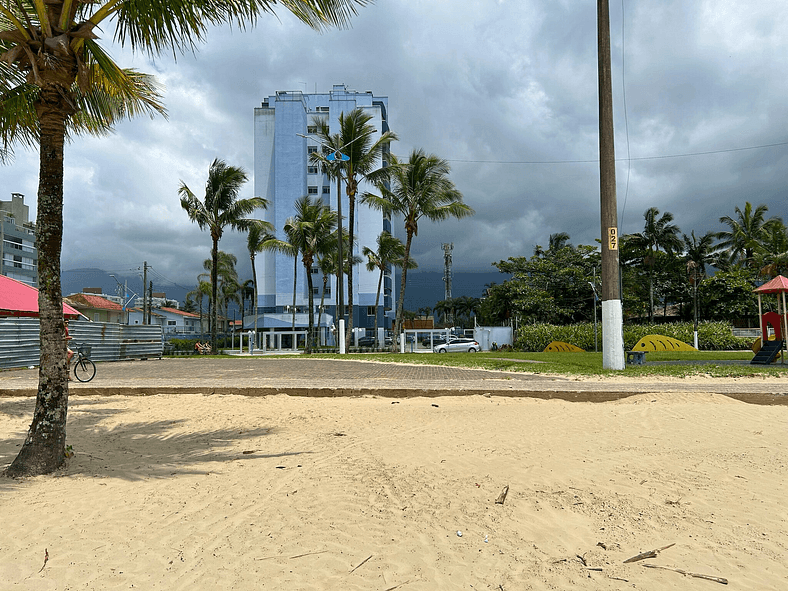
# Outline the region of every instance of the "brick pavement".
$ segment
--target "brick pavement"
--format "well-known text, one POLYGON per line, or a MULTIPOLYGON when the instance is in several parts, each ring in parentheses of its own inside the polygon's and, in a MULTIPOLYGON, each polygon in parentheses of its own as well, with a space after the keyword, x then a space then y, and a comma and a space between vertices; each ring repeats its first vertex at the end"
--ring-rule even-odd
MULTIPOLYGON (((753 378, 688 380, 657 378, 627 379, 626 374, 610 379, 578 379, 571 377, 436 366, 292 357, 259 356, 230 359, 215 359, 206 357, 99 363, 96 378, 88 384, 70 382, 70 395, 153 395, 162 393, 267 395, 284 394, 307 396, 345 396, 376 395, 392 397, 466 395, 497 395, 554 398, 577 401, 607 401, 639 393, 680 392, 696 392, 725 394, 744 401, 765 404, 788 404, 788 380, 753 378)), ((37 368, 0 372, 0 396, 35 395, 38 378, 37 368)))

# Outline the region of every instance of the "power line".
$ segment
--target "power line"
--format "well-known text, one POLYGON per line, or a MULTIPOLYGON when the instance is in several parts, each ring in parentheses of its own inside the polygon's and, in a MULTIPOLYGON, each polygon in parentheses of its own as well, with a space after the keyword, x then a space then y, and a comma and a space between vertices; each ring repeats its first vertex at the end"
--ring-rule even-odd
MULTIPOLYGON (((616 161, 640 161, 664 159, 677 158, 738 152, 743 151, 785 146, 788 145, 788 141, 782 142, 752 146, 706 151, 673 154, 665 155, 624 158, 617 158, 616 161)), ((598 163, 599 159, 575 160, 544 160, 522 161, 486 160, 456 159, 446 159, 450 162, 485 164, 565 164, 588 163, 598 163)))

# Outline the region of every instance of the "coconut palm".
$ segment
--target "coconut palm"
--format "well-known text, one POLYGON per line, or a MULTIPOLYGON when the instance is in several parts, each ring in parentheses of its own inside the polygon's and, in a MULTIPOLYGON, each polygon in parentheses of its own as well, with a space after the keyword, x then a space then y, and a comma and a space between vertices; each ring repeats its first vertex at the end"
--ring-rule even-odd
POLYGON ((258 287, 255 262, 257 253, 267 250, 267 246, 272 240, 276 240, 275 236, 261 225, 255 224, 249 228, 247 238, 247 248, 249 253, 253 277, 252 279, 254 292, 253 297, 254 330, 256 335, 258 331, 258 316, 257 312, 258 300, 258 287))
POLYGON ((656 261, 656 254, 661 248, 670 256, 682 247, 678 236, 680 232, 679 227, 672 223, 674 217, 672 213, 666 212, 659 217, 659 210, 655 207, 650 207, 644 214, 645 223, 643 232, 630 236, 632 246, 644 252, 644 261, 649 270, 649 320, 653 323, 654 297, 654 269, 656 261))
POLYGON ((295 215, 287 219, 283 228, 291 245, 296 248, 300 254, 307 278, 308 304, 308 326, 305 353, 310 355, 314 334, 314 298, 312 278, 312 267, 316 259, 332 249, 333 244, 331 237, 337 222, 336 213, 318 199, 314 199, 308 195, 300 198, 295 202, 295 215))
MULTIPOLYGON (((324 165, 324 169, 330 178, 343 178, 348 199, 348 222, 349 242, 351 251, 354 245, 355 219, 355 205, 359 181, 365 181, 374 183, 383 178, 385 165, 384 160, 391 142, 398 138, 392 131, 385 131, 375 140, 376 130, 370 123, 372 116, 369 112, 361 108, 356 108, 347 114, 341 113, 338 120, 339 132, 330 135, 327 119, 318 117, 313 120, 318 129, 318 137, 323 144, 348 156, 350 160, 332 164, 321 150, 310 154, 310 161, 324 165)), ((349 346, 350 336, 353 332, 353 279, 352 267, 348 277, 348 305, 350 312, 345 343, 349 346)))
POLYGON ((395 324, 395 334, 400 334, 402 325, 404 298, 411 249, 413 238, 418 235, 419 221, 423 218, 435 222, 442 221, 452 217, 457 219, 473 215, 474 210, 464 203, 462 195, 449 178, 450 167, 448 162, 433 155, 427 155, 423 150, 419 149, 412 152, 407 162, 400 162, 394 155, 390 155, 390 165, 386 170, 391 189, 386 182, 378 182, 377 187, 382 195, 364 194, 362 202, 388 213, 402 215, 404 219, 406 235, 406 243, 400 291, 398 300, 395 324))
POLYGON ((728 251, 732 259, 747 267, 755 265, 755 256, 758 249, 766 238, 766 234, 771 224, 782 223, 779 217, 765 218, 768 207, 762 204, 753 209, 751 202, 746 202, 743 211, 739 207, 735 207, 736 219, 726 215, 720 218, 720 222, 728 226, 729 230, 720 231, 715 236, 720 240, 719 247, 728 251))
MULTIPOLYGON (((399 239, 384 231, 376 238, 377 249, 373 250, 368 247, 364 247, 362 251, 363 256, 367 257, 366 269, 369 271, 379 270, 379 279, 377 287, 375 306, 375 317, 374 334, 377 341, 378 335, 378 327, 379 301, 383 278, 385 271, 392 267, 399 267, 404 264, 405 246, 399 239)), ((417 267, 416 261, 411 260, 409 266, 411 269, 417 267)))
POLYGON ((207 297, 210 301, 211 293, 211 282, 202 280, 198 275, 198 283, 194 290, 187 293, 187 300, 196 301, 199 307, 200 327, 200 333, 204 333, 203 306, 203 299, 207 297))
MULTIPOLYGON (((41 359, 38 397, 28 437, 6 475, 28 475, 49 473, 61 465, 65 457, 65 430, 68 402, 66 348, 60 279, 63 193, 63 147, 67 136, 108 133, 118 120, 142 114, 165 114, 157 86, 150 76, 119 67, 98 43, 98 34, 115 26, 114 37, 120 44, 153 55, 166 51, 180 52, 195 49, 197 43, 203 41, 210 26, 233 21, 240 29, 263 13, 273 13, 276 3, 250 0, 213 0, 209 2, 170 2, 134 0, 19 0, 0 3, 0 160, 9 158, 15 144, 40 148, 39 186, 37 196, 37 233, 41 359)), ((297 17, 315 29, 346 25, 359 7, 371 0, 289 0, 281 4, 297 17)))
POLYGON ((220 159, 215 159, 209 169, 204 199, 200 200, 183 181, 179 189, 181 207, 187 212, 190 220, 197 223, 200 229, 210 231, 212 241, 212 265, 211 269, 212 303, 211 350, 217 352, 218 290, 218 244, 226 228, 244 231, 255 225, 264 226, 269 223, 260 220, 246 217, 258 209, 265 209, 269 202, 260 196, 243 199, 238 198, 241 188, 249 178, 242 168, 228 165, 220 159))

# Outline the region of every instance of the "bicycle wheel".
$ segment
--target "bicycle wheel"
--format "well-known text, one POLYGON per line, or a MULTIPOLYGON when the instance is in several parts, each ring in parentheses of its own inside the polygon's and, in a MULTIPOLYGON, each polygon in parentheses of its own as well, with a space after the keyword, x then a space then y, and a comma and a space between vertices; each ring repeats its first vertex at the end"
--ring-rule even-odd
POLYGON ((93 379, 96 373, 96 368, 94 363, 92 360, 85 358, 80 358, 76 363, 74 369, 74 374, 77 380, 81 382, 88 382, 93 379))

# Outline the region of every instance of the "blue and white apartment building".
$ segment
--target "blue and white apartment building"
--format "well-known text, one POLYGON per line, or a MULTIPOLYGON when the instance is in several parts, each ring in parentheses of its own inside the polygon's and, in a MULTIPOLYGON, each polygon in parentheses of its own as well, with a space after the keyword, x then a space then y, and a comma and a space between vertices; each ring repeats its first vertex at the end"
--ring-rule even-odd
MULTIPOLYGON (((316 135, 315 117, 327 119, 331 134, 337 129, 340 113, 349 114, 354 108, 362 108, 372 116, 370 123, 379 135, 389 130, 387 115, 389 98, 376 96, 371 91, 356 92, 339 83, 328 92, 309 94, 298 91, 279 91, 265 99, 254 113, 254 194, 266 198, 270 205, 261 216, 274 225, 277 237, 284 238, 282 230, 288 217, 294 216, 294 201, 305 195, 320 197, 336 212, 337 200, 337 182, 331 180, 309 161, 309 153, 322 149, 316 135)), ((256 257, 256 269, 258 280, 258 326, 266 331, 291 329, 292 316, 294 259, 281 253, 263 252, 256 257)), ((354 285, 354 326, 371 335, 375 324, 375 303, 379 271, 368 272, 363 264, 353 267, 354 285)), ((356 246, 353 252, 359 256, 365 246, 375 249, 377 237, 384 230, 392 232, 391 221, 382 213, 359 203, 358 198, 365 190, 374 190, 360 181, 356 202, 355 225, 356 246)), ((379 327, 391 328, 393 302, 396 302, 394 269, 385 274, 381 291, 379 327)), ((299 259, 296 294, 296 327, 304 328, 308 322, 308 294, 304 269, 299 259)), ((321 325, 329 341, 336 316, 336 276, 330 276, 321 325)), ((323 279, 316 266, 312 271, 316 327, 323 279)), ((346 225, 349 204, 343 181, 341 189, 342 212, 346 225)), ((244 327, 249 329, 254 321, 246 317, 244 327)), ((343 286, 345 305, 347 305, 347 282, 343 286)))

